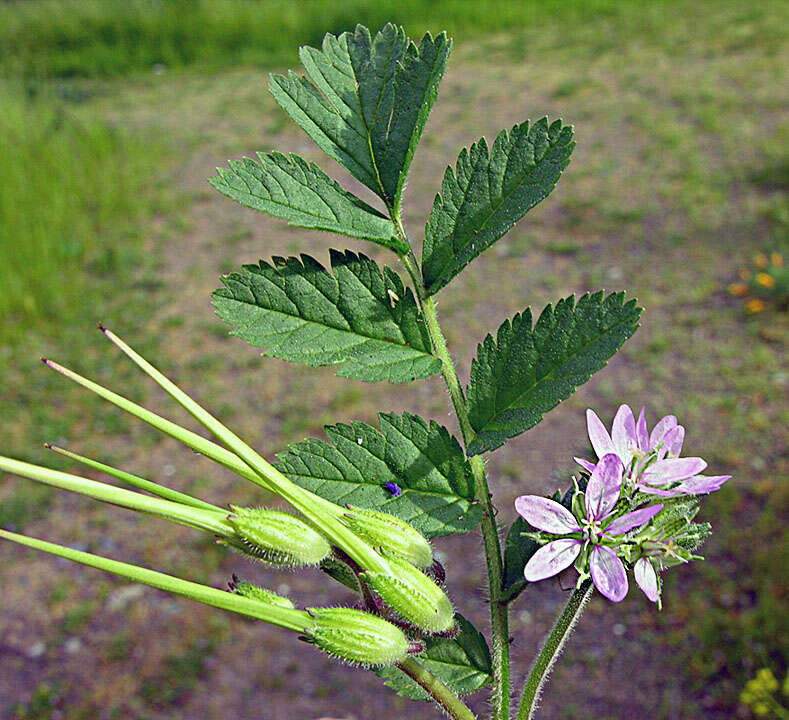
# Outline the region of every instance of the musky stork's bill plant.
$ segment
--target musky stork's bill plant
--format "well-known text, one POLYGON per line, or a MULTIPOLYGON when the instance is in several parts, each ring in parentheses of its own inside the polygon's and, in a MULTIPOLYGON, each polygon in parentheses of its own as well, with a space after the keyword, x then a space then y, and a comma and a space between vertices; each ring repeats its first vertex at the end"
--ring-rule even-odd
POLYGON ((217 190, 245 206, 295 225, 369 242, 391 252, 406 276, 359 252, 331 250, 329 268, 307 255, 261 260, 225 277, 212 299, 217 313, 237 336, 277 359, 335 368, 338 375, 358 381, 405 383, 440 374, 448 389, 460 434, 411 414, 380 413, 377 426, 359 422, 326 426, 326 439, 307 439, 290 446, 271 463, 111 331, 99 326, 108 339, 212 435, 207 439, 48 359, 47 366, 263 490, 261 498, 281 498, 287 509, 231 506, 228 510, 57 446, 50 449, 134 489, 0 457, 0 470, 210 533, 226 547, 285 570, 315 565, 350 591, 347 608, 296 607, 292 600, 234 577, 225 591, 0 529, 0 537, 291 631, 335 659, 376 672, 397 694, 433 703, 455 720, 476 717, 460 697, 489 688, 492 720, 533 718, 542 685, 594 587, 615 603, 626 596, 630 572, 651 602, 661 602, 660 572, 698 557, 693 552, 709 533, 709 525, 693 523, 702 495, 719 489, 729 476, 701 476, 707 464, 698 457, 680 457, 686 430, 667 415, 649 433, 643 409, 637 421, 627 404, 618 409, 610 434, 593 410, 586 415, 595 460, 577 459, 582 468, 569 489, 547 498, 525 494, 516 501, 517 518, 501 542, 483 456, 528 430, 604 366, 637 329, 641 308, 622 293, 597 292, 558 300, 534 316, 527 307, 480 342, 467 386, 463 388, 437 319, 435 296, 554 189, 574 150, 573 129, 559 120, 524 121, 498 133, 491 146, 481 137, 447 169, 427 221, 420 259, 403 226, 403 192, 413 157, 438 91, 453 42, 443 33, 413 42, 391 23, 374 35, 362 26, 299 52, 306 74, 271 75, 270 90, 281 107, 325 153, 378 197, 374 206, 352 194, 314 163, 275 151, 228 162, 210 182, 217 190), (511 707, 509 608, 526 586, 573 567, 578 571, 577 585, 535 661, 516 708, 511 707), (445 585, 445 570, 434 557, 429 539, 480 530, 489 578, 490 641, 454 608, 445 585))

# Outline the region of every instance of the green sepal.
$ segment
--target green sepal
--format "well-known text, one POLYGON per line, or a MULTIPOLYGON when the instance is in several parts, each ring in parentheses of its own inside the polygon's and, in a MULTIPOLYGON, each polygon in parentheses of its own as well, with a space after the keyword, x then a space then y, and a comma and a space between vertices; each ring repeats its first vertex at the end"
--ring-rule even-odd
POLYGON ((319 564, 331 554, 331 546, 324 536, 317 532, 301 519, 291 514, 276 510, 252 508, 241 508, 232 505, 228 520, 235 530, 236 536, 223 542, 267 563, 277 566, 288 567, 314 566, 319 564))
MULTIPOLYGON (((458 629, 457 635, 451 638, 431 636, 424 638, 424 651, 416 658, 418 662, 440 680, 454 693, 460 696, 470 694, 493 683, 490 651, 484 637, 473 625, 460 614, 456 614, 455 619, 458 629)), ((377 675, 385 679, 385 684, 402 696, 413 700, 430 701, 430 696, 410 678, 395 667, 387 667, 376 670, 377 675)))
POLYGON ((234 580, 230 585, 230 589, 236 594, 256 600, 263 603, 272 604, 281 607, 293 609, 295 606, 291 600, 274 592, 247 582, 239 581, 234 576, 234 580))
POLYGON ((355 533, 374 547, 379 548, 381 553, 387 557, 397 557, 421 569, 425 569, 433 565, 433 555, 429 542, 418 530, 396 517, 388 513, 348 505, 347 510, 342 516, 343 521, 355 533))
POLYGON ((384 619, 370 613, 357 609, 337 607, 338 608, 309 608, 308 612, 312 618, 312 623, 305 635, 316 646, 334 658, 351 664, 372 667, 393 665, 406 657, 410 648, 410 642, 402 630, 384 619))
POLYGON ((320 563, 320 568, 325 574, 354 592, 359 592, 360 588, 357 576, 349 566, 344 562, 332 556, 330 556, 320 563))
POLYGON ((392 556, 389 560, 392 574, 370 571, 363 573, 361 577, 378 596, 393 610, 406 620, 427 633, 445 633, 451 631, 454 626, 453 610, 451 602, 444 591, 426 575, 412 565, 392 556))

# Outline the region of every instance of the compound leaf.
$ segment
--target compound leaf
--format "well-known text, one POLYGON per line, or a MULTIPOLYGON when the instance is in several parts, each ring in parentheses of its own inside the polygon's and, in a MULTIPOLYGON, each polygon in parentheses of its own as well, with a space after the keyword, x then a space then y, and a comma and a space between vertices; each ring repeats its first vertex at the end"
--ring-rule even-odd
MULTIPOLYGON (((425 651, 416 660, 445 684, 453 692, 458 695, 468 695, 492 683, 492 670, 490 652, 484 637, 473 625, 460 614, 456 614, 455 618, 459 628, 459 634, 453 639, 430 637, 425 638, 425 651)), ((376 669, 376 675, 385 679, 385 684, 395 690, 399 695, 414 700, 431 700, 426 692, 394 665, 376 669)))
POLYGON ((217 175, 209 181, 216 189, 245 206, 285 220, 293 226, 332 232, 371 241, 400 253, 407 252, 407 245, 397 238, 392 221, 343 188, 316 165, 294 155, 286 156, 277 152, 267 154, 258 153, 259 163, 247 157, 239 161, 229 161, 229 168, 217 168, 217 175))
POLYGON ((408 39, 403 29, 389 23, 372 38, 367 27, 358 25, 353 33, 347 32, 337 36, 326 34, 321 48, 301 47, 300 58, 310 79, 300 77, 291 71, 287 76, 271 75, 270 92, 281 106, 321 149, 347 169, 351 174, 381 197, 390 209, 397 207, 414 152, 432 106, 451 50, 451 42, 443 32, 434 39, 426 33, 418 47, 408 39))
POLYGON ((571 395, 575 388, 588 380, 592 374, 605 366, 608 360, 636 330, 642 309, 632 300, 624 303, 624 293, 612 293, 606 298, 599 292, 582 296, 576 304, 574 295, 559 301, 555 307, 547 306, 533 327, 530 309, 504 322, 498 330, 496 340, 489 334, 478 348, 477 357, 473 360, 468 395, 470 422, 477 435, 467 448, 470 455, 499 448, 507 439, 522 433, 538 423, 544 414, 571 395))
POLYGON ((311 257, 273 258, 271 265, 263 261, 222 278, 224 286, 213 293, 213 303, 220 318, 234 327, 233 333, 253 345, 264 349, 264 354, 313 366, 338 365, 338 375, 370 382, 383 381, 404 382, 427 377, 439 371, 440 361, 431 354, 429 340, 413 294, 389 268, 380 269, 370 258, 350 252, 331 251, 332 273, 311 257))
POLYGON ((437 292, 461 271, 467 264, 510 230, 515 223, 552 191, 567 164, 574 147, 572 126, 563 126, 559 119, 549 125, 546 117, 531 126, 528 121, 498 135, 490 152, 484 138, 461 152, 455 168, 447 167, 440 194, 436 196, 427 225, 422 267, 424 280, 429 294, 437 292))
POLYGON ((474 502, 473 478, 459 442, 444 427, 411 414, 382 413, 378 415, 380 430, 365 423, 341 424, 325 427, 329 442, 311 438, 289 446, 288 450, 278 455, 277 467, 299 485, 333 502, 386 511, 408 522, 428 537, 470 532, 480 521, 479 507, 474 502))

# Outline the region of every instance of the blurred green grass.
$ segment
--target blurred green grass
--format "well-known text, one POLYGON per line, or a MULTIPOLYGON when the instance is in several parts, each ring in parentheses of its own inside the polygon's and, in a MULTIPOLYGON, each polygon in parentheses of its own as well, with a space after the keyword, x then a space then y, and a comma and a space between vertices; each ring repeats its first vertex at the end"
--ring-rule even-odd
MULTIPOLYGON (((199 0, 194 2, 181 0, 110 2, 106 0, 29 0, 25 2, 0 5, 0 71, 39 77, 83 77, 116 76, 162 64, 172 68, 197 64, 213 67, 252 63, 269 67, 294 61, 298 45, 319 43, 325 33, 349 30, 358 22, 374 28, 394 20, 420 36, 426 28, 464 35, 536 26, 547 13, 554 24, 558 20, 577 25, 588 19, 609 15, 624 18, 639 4, 636 0, 531 0, 505 3, 474 0, 401 0, 397 2, 368 3, 357 0, 301 0, 297 2, 278 0, 199 0)), ((660 2, 639 12, 654 16, 660 2)))
POLYGON ((0 340, 9 341, 19 334, 21 326, 37 318, 53 321, 67 320, 75 306, 86 306, 91 287, 85 275, 117 274, 126 257, 130 241, 137 239, 139 218, 148 202, 144 190, 158 166, 155 148, 124 128, 114 127, 98 116, 82 115, 47 92, 28 94, 18 85, 0 82, 0 143, 3 147, 3 173, 0 194, 0 340))

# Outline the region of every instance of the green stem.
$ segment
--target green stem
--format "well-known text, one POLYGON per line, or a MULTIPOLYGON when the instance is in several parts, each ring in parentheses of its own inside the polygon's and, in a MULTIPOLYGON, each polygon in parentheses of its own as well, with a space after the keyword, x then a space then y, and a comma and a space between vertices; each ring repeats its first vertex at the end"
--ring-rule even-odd
POLYGON ((518 712, 517 720, 530 720, 534 718, 541 691, 552 669, 572 631, 579 619, 588 600, 592 594, 593 586, 590 580, 586 580, 571 595, 565 607, 557 619, 544 645, 536 659, 525 685, 518 712))
POLYGON ((451 718, 455 720, 476 720, 476 716, 472 712, 448 687, 417 662, 410 658, 398 663, 397 667, 427 692, 430 696, 444 711, 451 718))
POLYGON ((198 508, 220 512, 226 514, 225 510, 216 506, 193 497, 139 477, 132 474, 62 448, 48 444, 44 446, 56 453, 74 460, 94 469, 109 475, 136 488, 153 494, 170 501, 198 508))
POLYGON ((137 582, 217 608, 241 614, 289 630, 302 633, 308 630, 312 621, 307 612, 277 606, 178 578, 155 571, 62 546, 0 529, 0 538, 42 551, 91 567, 118 575, 137 582))
MULTIPOLYGON (((510 699, 509 622, 507 601, 501 598, 503 567, 501 547, 495 520, 495 514, 487 481, 483 462, 481 456, 472 456, 469 461, 475 483, 475 497, 482 510, 482 531, 487 567, 492 631, 494 686, 492 699, 493 711, 492 720, 508 720, 510 699)), ((416 289, 426 327, 435 353, 441 362, 441 373, 449 392, 466 448, 476 435, 470 423, 465 399, 456 370, 439 323, 434 298, 428 295, 414 254, 412 250, 402 258, 416 289)), ((403 240, 408 241, 400 218, 395 217, 395 224, 403 240)))
POLYGON ((50 486, 82 494, 100 501, 160 517, 223 537, 232 538, 235 534, 234 528, 226 519, 227 512, 219 510, 209 510, 189 506, 127 490, 122 488, 9 458, 0 456, 0 471, 6 472, 30 479, 50 486))

